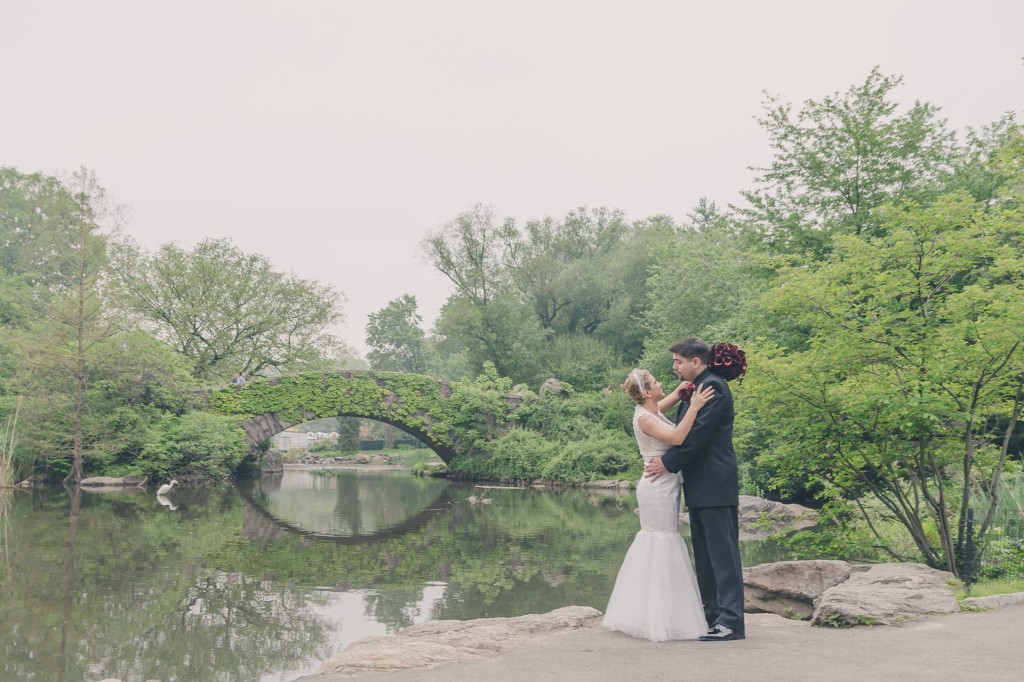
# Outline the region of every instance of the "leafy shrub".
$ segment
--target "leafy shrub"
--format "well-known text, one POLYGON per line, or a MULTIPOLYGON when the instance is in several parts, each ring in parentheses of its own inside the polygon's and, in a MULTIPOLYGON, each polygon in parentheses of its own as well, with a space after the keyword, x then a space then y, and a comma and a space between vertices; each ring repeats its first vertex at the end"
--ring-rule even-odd
POLYGON ((488 442, 500 435, 499 425, 507 423, 512 410, 508 397, 513 388, 511 380, 499 376, 492 363, 486 361, 482 374, 474 379, 466 379, 456 382, 452 387, 451 407, 453 411, 450 424, 462 439, 462 450, 466 453, 472 453, 481 448, 488 442))
POLYGON ((549 376, 571 384, 579 390, 586 391, 597 391, 601 389, 608 374, 620 366, 622 361, 614 350, 603 342, 585 334, 556 335, 548 344, 542 361, 541 372, 542 376, 549 376))
POLYGON ((633 402, 621 391, 614 389, 609 392, 575 393, 562 397, 549 394, 526 403, 518 409, 514 416, 524 427, 535 430, 552 440, 577 440, 586 437, 596 429, 608 429, 629 434, 627 429, 633 415, 633 402))
POLYGON ((156 479, 175 478, 213 480, 222 479, 232 474, 245 455, 246 445, 243 433, 236 418, 218 416, 203 412, 192 412, 182 416, 165 416, 148 430, 140 459, 137 463, 138 473, 156 479))
POLYGON ((595 475, 606 476, 615 475, 619 478, 639 478, 642 469, 640 456, 632 437, 620 431, 600 430, 581 440, 571 442, 561 446, 561 451, 549 460, 542 469, 541 476, 546 479, 571 483, 582 483, 592 479, 595 475))
POLYGON ((493 478, 504 481, 527 481, 539 478, 543 464, 553 456, 558 449, 557 444, 551 442, 538 433, 518 428, 511 430, 497 439, 487 444, 482 457, 493 478))

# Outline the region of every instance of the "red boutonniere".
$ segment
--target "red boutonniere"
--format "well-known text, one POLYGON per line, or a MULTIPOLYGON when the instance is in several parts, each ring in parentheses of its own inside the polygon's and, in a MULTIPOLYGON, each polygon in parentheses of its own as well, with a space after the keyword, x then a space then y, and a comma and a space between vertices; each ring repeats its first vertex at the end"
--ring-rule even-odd
POLYGON ((695 390, 695 385, 691 382, 686 381, 682 384, 678 391, 678 394, 681 401, 685 402, 690 400, 695 390))

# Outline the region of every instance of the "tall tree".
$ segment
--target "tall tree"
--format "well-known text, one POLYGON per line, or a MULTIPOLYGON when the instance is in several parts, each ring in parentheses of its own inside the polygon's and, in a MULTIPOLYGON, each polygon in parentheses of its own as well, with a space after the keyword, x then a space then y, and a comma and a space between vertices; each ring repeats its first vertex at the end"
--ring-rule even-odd
POLYGON ((24 239, 7 253, 6 267, 21 280, 22 305, 34 307, 34 320, 18 334, 26 366, 21 375, 38 377, 26 410, 29 422, 43 410, 57 410, 70 414, 69 432, 71 463, 64 482, 76 483, 83 478, 86 441, 87 398, 90 380, 90 365, 100 344, 118 331, 111 317, 104 313, 103 298, 107 269, 107 241, 124 220, 125 209, 111 201, 92 173, 82 168, 63 180, 37 175, 23 176, 6 169, 2 195, 3 223, 8 234, 24 239))
POLYGON ((508 273, 502 261, 508 233, 515 230, 513 221, 507 220, 498 226, 491 209, 477 205, 473 210, 463 213, 424 240, 421 246, 431 264, 455 284, 456 292, 443 307, 435 328, 439 353, 460 359, 464 371, 474 375, 481 370, 485 361, 492 361, 502 375, 533 383, 538 378, 537 357, 544 336, 529 308, 509 285, 508 273))
MULTIPOLYGON (((967 510, 973 490, 987 490, 990 502, 980 533, 987 532, 998 498, 1000 479, 1024 403, 1024 229, 1024 147, 1019 136, 990 159, 1008 178, 995 204, 960 193, 945 195, 927 205, 908 203, 880 210, 880 236, 842 235, 834 237, 835 252, 825 261, 788 267, 766 299, 775 315, 797 318, 811 330, 810 343, 799 349, 782 348, 756 358, 760 371, 751 373, 749 387, 767 438, 760 462, 786 479, 812 475, 825 486, 825 495, 856 501, 872 495, 905 528, 926 563, 958 573, 967 510)), ((869 525, 877 520, 861 505, 869 525)))
POLYGON ((648 308, 642 319, 642 327, 646 332, 644 365, 668 373, 671 360, 666 349, 681 338, 698 335, 713 343, 720 341, 743 342, 762 330, 762 325, 752 325, 746 309, 766 289, 774 274, 764 263, 757 245, 746 238, 743 228, 730 214, 721 211, 712 203, 702 200, 688 218, 693 221, 667 234, 660 233, 648 250, 648 308))
POLYGON ((425 333, 419 326, 422 320, 417 310, 416 297, 406 294, 399 298, 392 300, 382 309, 369 315, 369 319, 366 329, 366 340, 371 349, 367 356, 374 369, 419 373, 428 372, 428 347, 425 333))
POLYGON ((435 268, 455 284, 458 293, 477 305, 486 305, 494 298, 500 287, 506 280, 501 264, 503 237, 512 227, 507 223, 497 226, 493 212, 489 207, 477 205, 472 210, 458 214, 455 219, 427 236, 421 244, 428 259, 435 268))
POLYGON ((947 179, 951 171, 955 148, 953 136, 937 116, 938 108, 917 102, 902 114, 890 95, 903 78, 883 75, 876 67, 862 84, 819 100, 807 100, 795 114, 790 104, 781 104, 776 97, 766 96, 764 116, 758 120, 767 133, 774 153, 770 166, 756 169, 758 188, 743 194, 748 203, 741 214, 760 231, 766 243, 779 252, 826 254, 831 234, 876 235, 879 222, 872 210, 889 201, 900 199, 923 199, 947 179))
POLYGON ((245 253, 224 239, 201 241, 191 252, 172 243, 164 245, 153 255, 124 242, 114 251, 125 311, 193 362, 193 376, 206 380, 227 379, 235 370, 258 375, 268 370, 285 371, 297 369, 335 354, 338 341, 331 333, 331 326, 342 319, 343 296, 328 285, 274 270, 266 256, 245 253))
POLYGON ((503 235, 504 245, 503 263, 509 272, 511 281, 524 298, 531 302, 540 323, 544 328, 571 333, 592 333, 604 319, 619 282, 611 282, 604 276, 619 248, 632 231, 620 212, 600 209, 590 211, 580 208, 559 221, 549 217, 527 222, 522 231, 515 229, 513 221, 507 221, 503 235))

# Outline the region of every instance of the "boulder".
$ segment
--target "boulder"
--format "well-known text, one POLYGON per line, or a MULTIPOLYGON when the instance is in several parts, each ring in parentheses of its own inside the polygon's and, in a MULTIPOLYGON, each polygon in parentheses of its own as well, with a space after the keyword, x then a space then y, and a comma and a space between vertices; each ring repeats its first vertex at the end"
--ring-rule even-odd
POLYGON ((846 561, 822 560, 785 561, 760 565, 743 569, 745 592, 745 611, 751 613, 772 613, 792 619, 808 620, 813 616, 816 600, 827 590, 846 581, 851 574, 851 567, 846 561))
POLYGON ((596 481, 588 481, 583 484, 583 488, 594 489, 620 489, 620 482, 615 480, 598 480, 596 481))
MULTIPOLYGON (((818 511, 795 504, 787 504, 750 496, 740 496, 738 509, 740 526, 739 540, 743 541, 763 539, 775 535, 812 527, 818 523, 818 511)), ((681 512, 680 521, 688 525, 689 521, 688 513, 681 512)))
POLYGON ((547 379, 539 388, 538 394, 542 396, 549 394, 552 394, 558 396, 568 395, 561 381, 553 377, 547 379))
POLYGON ((324 662, 318 672, 351 675, 366 673, 429 668, 445 663, 493 657, 530 640, 596 625, 600 622, 601 611, 588 607, 568 606, 543 614, 534 614, 509 618, 489 618, 466 621, 441 620, 428 622, 405 629, 396 636, 371 637, 354 642, 342 652, 324 662))
POLYGON ((274 451, 268 451, 261 454, 259 458, 259 469, 262 474, 282 473, 284 469, 282 456, 280 452, 274 451))
POLYGON ((965 606, 974 609, 985 610, 1004 606, 1024 604, 1024 592, 992 595, 981 597, 970 597, 963 599, 965 606))
POLYGON ((143 483, 143 479, 137 476, 112 477, 102 476, 85 478, 81 481, 80 485, 84 487, 120 487, 137 486, 143 483))
POLYGON ((954 580, 952 574, 915 563, 881 564, 854 567, 850 576, 846 581, 825 591, 818 600, 812 618, 814 625, 830 625, 838 627, 857 625, 896 624, 917 618, 923 615, 959 612, 958 601, 948 585, 954 580))
POLYGON ((760 539, 774 535, 815 526, 818 522, 818 511, 795 504, 787 504, 750 496, 739 496, 739 511, 741 531, 740 537, 742 541, 760 539))

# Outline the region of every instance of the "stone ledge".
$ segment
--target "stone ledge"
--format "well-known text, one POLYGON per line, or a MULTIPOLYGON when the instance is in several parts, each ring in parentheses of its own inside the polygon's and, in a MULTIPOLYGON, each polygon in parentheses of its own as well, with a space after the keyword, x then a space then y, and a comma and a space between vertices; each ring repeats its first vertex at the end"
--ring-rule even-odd
POLYGON ((446 663, 493 657, 533 639, 596 625, 600 622, 601 612, 590 607, 568 606, 543 614, 535 614, 506 618, 489 618, 466 621, 438 620, 410 627, 393 636, 370 637, 354 642, 342 652, 323 663, 317 674, 334 674, 351 675, 402 670, 431 668, 446 663))
POLYGON ((971 607, 979 609, 988 609, 1013 605, 1024 604, 1024 592, 1019 592, 1015 593, 1001 594, 981 597, 970 597, 963 599, 963 603, 971 607))

